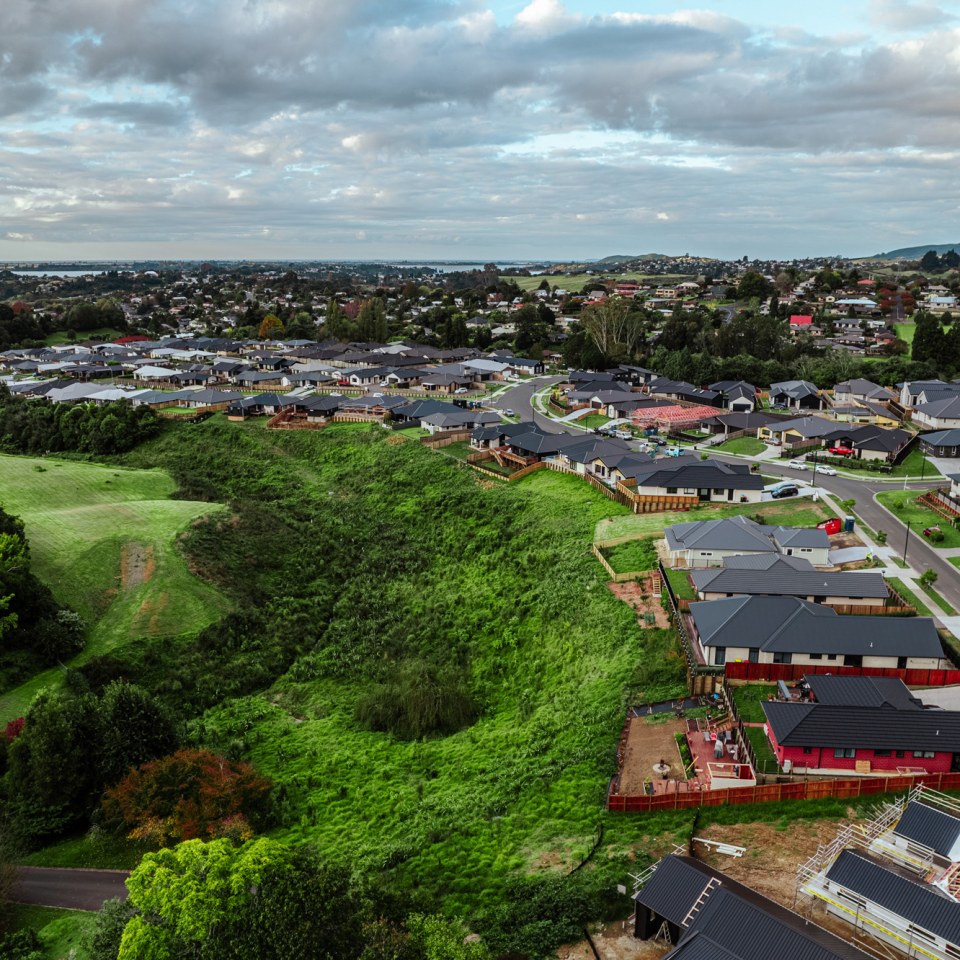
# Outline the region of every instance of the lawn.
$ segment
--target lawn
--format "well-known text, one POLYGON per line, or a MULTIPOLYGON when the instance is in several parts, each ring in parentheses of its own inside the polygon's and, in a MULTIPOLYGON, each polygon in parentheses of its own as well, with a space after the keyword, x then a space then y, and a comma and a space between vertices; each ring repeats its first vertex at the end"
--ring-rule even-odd
POLYGON ((865 462, 850 458, 834 457, 830 459, 830 465, 838 468, 847 470, 853 475, 860 477, 868 476, 881 480, 889 478, 919 477, 934 479, 942 475, 934 463, 927 458, 918 447, 914 447, 900 463, 894 466, 890 472, 885 473, 865 467, 857 467, 856 464, 865 462))
POLYGON ((644 539, 635 540, 604 549, 602 553, 616 573, 647 571, 653 569, 657 566, 657 553, 655 545, 657 538, 652 537, 644 539))
POLYGON ((578 426, 584 427, 592 429, 596 429, 604 426, 610 422, 610 418, 601 414, 590 414, 577 420, 576 422, 578 426))
POLYGON ((684 599, 690 601, 696 601, 696 594, 690 581, 687 570, 678 570, 666 569, 668 579, 673 590, 678 599, 684 599))
POLYGON ((524 291, 532 291, 538 289, 543 280, 547 280, 553 289, 557 287, 573 293, 579 293, 587 283, 596 282, 600 276, 607 278, 614 278, 618 281, 637 281, 652 280, 659 285, 664 285, 672 281, 691 279, 691 275, 649 275, 638 272, 619 272, 615 267, 602 273, 586 273, 567 275, 538 275, 527 277, 508 277, 503 279, 514 282, 524 291))
POLYGON ((918 613, 923 616, 933 616, 931 609, 899 578, 887 578, 889 585, 896 591, 897 591, 906 602, 915 607, 918 613))
POLYGON ((766 718, 760 703, 777 694, 777 684, 730 684, 728 688, 739 711, 743 723, 766 723, 766 718))
POLYGON ((88 960, 90 955, 86 949, 83 940, 93 930, 96 913, 18 904, 13 910, 13 929, 33 929, 43 943, 43 960, 88 960))
POLYGON ((75 332, 75 336, 71 338, 66 330, 57 331, 46 337, 45 342, 48 346, 60 345, 75 342, 79 343, 93 340, 112 341, 127 334, 113 328, 99 328, 95 330, 75 332))
MULTIPOLYGON (((932 511, 915 503, 919 497, 923 495, 923 491, 890 491, 877 494, 876 500, 889 510, 903 523, 910 523, 912 533, 922 537, 922 529, 938 525, 944 536, 943 542, 935 543, 925 540, 934 549, 944 549, 960 547, 960 532, 948 522, 932 511)), ((895 539, 899 536, 899 531, 894 535, 895 539)))
MULTIPOLYGON (((7 511, 23 519, 30 545, 33 570, 53 591, 59 601, 78 611, 90 625, 86 648, 75 661, 79 663, 107 651, 136 636, 172 637, 198 630, 220 617, 229 606, 222 594, 192 574, 175 544, 178 534, 203 515, 223 509, 207 502, 171 499, 176 484, 163 470, 131 470, 56 459, 3 456, 0 460, 0 502, 7 511)), ((55 668, 0 696, 0 722, 21 715, 39 688, 58 683, 62 672, 55 668)))
POLYGON ((741 455, 750 456, 754 456, 761 453, 766 449, 766 445, 761 441, 754 437, 741 437, 726 442, 716 447, 715 450, 741 455))
POLYGON ((812 527, 833 515, 821 504, 805 499, 801 501, 758 504, 745 504, 728 507, 705 506, 686 511, 674 511, 646 514, 631 514, 603 519, 596 525, 595 540, 609 540, 632 534, 641 535, 647 533, 656 534, 677 523, 717 519, 739 515, 762 516, 767 524, 804 527, 812 527))

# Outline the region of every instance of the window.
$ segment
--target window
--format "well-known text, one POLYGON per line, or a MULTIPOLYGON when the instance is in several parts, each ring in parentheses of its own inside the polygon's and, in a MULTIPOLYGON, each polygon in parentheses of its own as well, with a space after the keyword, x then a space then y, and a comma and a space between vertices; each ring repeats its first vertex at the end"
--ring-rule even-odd
POLYGON ((891 757, 891 750, 878 750, 880 749, 874 751, 874 757, 891 757))
POLYGON ((809 659, 814 660, 821 660, 823 655, 819 653, 814 654, 813 653, 809 654, 809 659))
POLYGON ((715 647, 714 663, 717 665, 725 665, 726 647, 715 647))
POLYGON ((831 661, 835 661, 837 659, 837 655, 835 654, 829 654, 827 658, 827 659, 831 661))
POLYGON ((897 669, 907 669, 907 657, 903 656, 898 658, 897 663, 897 669))
POLYGON ((936 756, 934 751, 913 751, 913 757, 921 759, 932 759, 936 756))
POLYGON ((789 652, 774 652, 773 657, 773 663, 778 664, 792 664, 792 654, 789 652))
POLYGON ((855 748, 836 748, 834 751, 834 758, 855 758, 856 752, 855 748))
POLYGON ((803 754, 807 755, 812 754, 812 748, 808 747, 804 747, 802 751, 804 753, 803 754))
POLYGON ((678 489, 677 487, 667 487, 667 494, 676 494, 678 489))
POLYGON ((901 750, 896 750, 895 753, 896 758, 904 758, 905 756, 905 752, 901 750))
POLYGON ((712 551, 700 551, 699 555, 701 556, 708 557, 713 556, 712 551))

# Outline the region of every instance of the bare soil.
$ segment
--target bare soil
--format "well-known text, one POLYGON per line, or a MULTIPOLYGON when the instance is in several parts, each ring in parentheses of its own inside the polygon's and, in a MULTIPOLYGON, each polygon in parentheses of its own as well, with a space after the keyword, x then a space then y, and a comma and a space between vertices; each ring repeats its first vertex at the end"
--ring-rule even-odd
MULTIPOLYGON (((632 934, 632 923, 624 921, 617 921, 606 925, 591 934, 594 944, 603 960, 660 960, 672 947, 661 942, 656 943, 635 939, 632 934)), ((556 955, 561 960, 595 960, 595 956, 585 940, 577 944, 561 948, 556 955)))
POLYGON ((661 759, 670 765, 669 778, 674 779, 684 779, 681 763, 674 735, 685 730, 685 720, 673 718, 656 723, 649 723, 644 717, 636 717, 631 719, 624 755, 620 781, 620 793, 629 796, 643 795, 644 781, 656 777, 653 768, 661 759))
POLYGON ((124 545, 121 551, 121 589, 130 589, 149 581, 155 572, 156 564, 153 545, 130 542, 124 545))
POLYGON ((668 613, 662 607, 659 594, 652 593, 652 582, 648 579, 619 583, 609 582, 608 587, 616 597, 629 605, 637 613, 638 621, 642 626, 647 626, 643 615, 649 612, 655 616, 655 626, 659 628, 669 628, 671 624, 668 613))

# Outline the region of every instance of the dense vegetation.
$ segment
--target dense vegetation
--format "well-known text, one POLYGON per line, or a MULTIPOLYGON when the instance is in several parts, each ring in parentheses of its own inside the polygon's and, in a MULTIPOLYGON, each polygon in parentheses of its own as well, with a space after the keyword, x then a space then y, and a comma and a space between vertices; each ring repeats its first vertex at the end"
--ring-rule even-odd
MULTIPOLYGON (((188 722, 187 742, 251 764, 273 782, 271 834, 286 845, 314 844, 326 865, 349 863, 356 882, 377 885, 376 921, 392 918, 411 937, 411 911, 463 917, 498 951, 512 945, 532 955, 571 935, 585 919, 629 907, 610 893, 629 868, 627 856, 638 844, 644 854, 648 824, 606 818, 602 805, 624 707, 633 698, 655 699, 676 694, 682 671, 672 633, 638 626, 630 610, 610 595, 588 548, 596 521, 623 510, 574 478, 542 474, 508 487, 481 486, 474 474, 422 448, 366 426, 341 425, 318 434, 266 432, 259 424, 233 425, 217 417, 197 425, 176 424, 123 458, 124 466, 163 466, 175 476, 180 496, 229 502, 230 513, 215 513, 190 527, 183 542, 192 564, 230 596, 235 612, 197 634, 168 642, 133 640, 76 666, 61 697, 77 717, 120 676, 132 681, 188 722), (564 876, 593 851, 605 823, 605 842, 586 869, 564 876), (524 886, 523 904, 509 909, 500 904, 517 883, 524 886)), ((74 824, 88 822, 102 778, 77 784, 74 824)))
POLYGON ((124 401, 101 406, 92 403, 56 404, 43 400, 31 400, 11 395, 5 385, 0 385, 0 450, 10 453, 45 453, 69 451, 98 454, 120 453, 131 449, 144 440, 157 434, 160 426, 157 416, 149 407, 135 407, 124 401))

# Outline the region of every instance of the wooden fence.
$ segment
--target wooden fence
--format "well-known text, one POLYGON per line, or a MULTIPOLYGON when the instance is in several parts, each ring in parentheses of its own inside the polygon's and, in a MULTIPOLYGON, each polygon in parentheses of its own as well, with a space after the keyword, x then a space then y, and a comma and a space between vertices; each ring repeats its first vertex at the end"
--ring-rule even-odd
POLYGON ((612 794, 608 797, 607 809, 613 812, 645 812, 714 806, 835 798, 852 798, 876 794, 905 792, 919 785, 938 790, 960 790, 960 772, 888 777, 870 777, 842 779, 801 780, 739 788, 637 796, 612 794))
POLYGON ((454 443, 468 441, 471 439, 472 430, 456 430, 454 431, 439 431, 432 435, 420 438, 420 443, 433 449, 439 449, 450 445, 454 443))
POLYGON ((889 677, 900 678, 907 686, 936 687, 960 684, 960 669, 911 669, 852 667, 830 663, 818 664, 775 664, 741 662, 728 662, 724 667, 726 680, 741 680, 775 682, 781 679, 788 682, 799 680, 806 674, 828 674, 852 676, 889 677))

